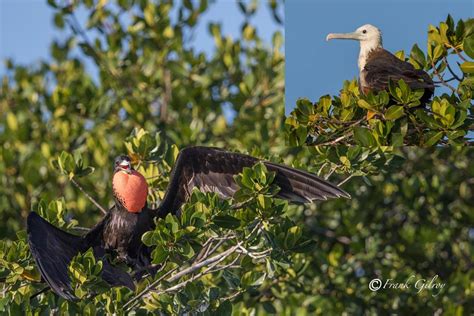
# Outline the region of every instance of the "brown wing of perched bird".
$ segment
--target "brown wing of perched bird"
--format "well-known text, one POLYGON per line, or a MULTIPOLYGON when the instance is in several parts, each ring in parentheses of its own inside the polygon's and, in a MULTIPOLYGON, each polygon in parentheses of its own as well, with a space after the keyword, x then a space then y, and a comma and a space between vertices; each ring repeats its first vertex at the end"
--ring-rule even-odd
MULTIPOLYGON (((72 258, 81 252, 86 252, 91 245, 82 237, 70 234, 59 229, 48 222, 35 212, 31 212, 28 217, 27 224, 28 240, 32 254, 44 280, 51 288, 57 294, 68 300, 76 300, 68 273, 68 268, 72 258)), ((112 286, 126 286, 133 290, 135 288, 132 278, 126 273, 121 270, 110 265, 107 260, 103 260, 102 278, 112 286)), ((97 259, 104 256, 104 250, 100 247, 95 246, 94 253, 97 259)), ((89 235, 90 240, 94 234, 95 229, 89 235)), ((100 223, 96 227, 100 228, 100 223)))
MULTIPOLYGON (((216 148, 204 147, 190 147, 181 151, 174 166, 167 191, 159 209, 160 216, 169 213, 175 213, 190 195, 194 187, 204 192, 214 192, 225 198, 231 198, 239 188, 233 177, 241 172, 244 167, 251 167, 261 160, 247 155, 231 152, 216 148)), ((279 164, 263 161, 268 170, 276 173, 274 184, 280 187, 277 197, 296 203, 308 203, 318 200, 324 200, 341 197, 350 198, 349 194, 336 186, 308 172, 292 168, 279 164)))
POLYGON ((425 92, 421 100, 423 104, 428 101, 431 97, 433 95, 435 86, 430 76, 424 71, 419 69, 415 69, 413 65, 407 62, 403 61, 384 49, 380 48, 372 51, 369 54, 363 71, 365 79, 365 84, 371 91, 378 92, 384 90, 388 90, 389 80, 393 81, 396 85, 401 78, 412 90, 423 89, 426 91, 425 92))
POLYGON ((359 84, 362 92, 366 94, 371 91, 378 92, 384 90, 388 90, 389 81, 396 83, 401 79, 413 90, 420 89, 425 89, 424 94, 420 100, 423 105, 433 96, 435 86, 430 76, 423 70, 416 69, 409 63, 401 60, 383 48, 382 41, 382 32, 376 27, 370 24, 365 24, 358 28, 354 32, 346 33, 331 33, 327 35, 326 40, 339 39, 356 40, 360 43, 360 47, 358 63, 359 69, 359 84))

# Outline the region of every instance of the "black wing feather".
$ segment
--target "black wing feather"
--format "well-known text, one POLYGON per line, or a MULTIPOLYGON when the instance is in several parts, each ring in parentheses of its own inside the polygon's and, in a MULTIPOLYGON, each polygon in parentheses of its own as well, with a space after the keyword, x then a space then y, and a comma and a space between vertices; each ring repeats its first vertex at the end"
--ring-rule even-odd
MULTIPOLYGON (((180 207, 190 195, 195 186, 204 192, 215 192, 225 198, 231 198, 239 188, 233 177, 242 171, 244 167, 250 167, 261 160, 247 155, 231 152, 216 148, 196 146, 184 149, 180 152, 172 172, 168 189, 159 209, 159 216, 164 216, 168 213, 176 213, 180 207)), ((349 194, 336 186, 308 172, 269 162, 263 162, 270 171, 276 172, 274 183, 280 187, 277 197, 289 200, 298 203, 305 203, 332 198, 343 197, 350 198, 349 194)))
MULTIPOLYGON (((68 273, 68 267, 73 257, 79 253, 86 251, 89 247, 94 246, 94 254, 98 259, 104 255, 104 251, 99 247, 87 243, 83 237, 70 234, 59 229, 48 222, 36 213, 32 211, 28 217, 27 222, 28 240, 31 252, 36 263, 43 278, 55 293, 68 300, 75 300, 68 273)), ((133 280, 128 274, 119 269, 111 266, 105 259, 102 274, 104 280, 113 286, 126 286, 134 290, 133 280)))

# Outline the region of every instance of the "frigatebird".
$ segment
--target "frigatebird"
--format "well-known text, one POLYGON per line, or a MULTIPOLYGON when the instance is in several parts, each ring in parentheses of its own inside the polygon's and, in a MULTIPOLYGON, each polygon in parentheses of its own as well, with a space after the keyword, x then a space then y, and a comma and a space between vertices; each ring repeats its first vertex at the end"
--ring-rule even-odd
POLYGON ((435 86, 429 74, 420 69, 416 69, 412 64, 401 60, 394 55, 383 48, 382 43, 382 33, 378 28, 370 24, 366 24, 358 28, 355 32, 349 33, 331 33, 327 35, 326 40, 337 39, 348 39, 360 41, 360 51, 358 60, 359 74, 359 84, 360 90, 367 95, 370 91, 377 92, 384 90, 388 90, 389 81, 396 83, 401 79, 413 90, 419 90, 424 89, 424 93, 420 100, 422 105, 429 101, 434 92, 435 86))
MULTIPOLYGON (((239 188, 233 177, 242 171, 244 167, 250 167, 262 160, 251 156, 209 147, 190 147, 180 151, 170 176, 170 181, 163 199, 157 209, 148 208, 146 201, 148 188, 145 178, 133 168, 129 156, 119 156, 115 161, 112 182, 115 204, 98 224, 83 236, 74 236, 55 227, 32 211, 28 218, 28 238, 31 250, 43 278, 55 293, 69 300, 75 299, 67 272, 70 261, 78 253, 93 246, 96 256, 108 252, 115 254, 118 259, 124 261, 134 269, 142 269, 151 263, 151 250, 141 242, 141 237, 145 232, 154 229, 154 217, 162 218, 169 214, 179 214, 180 207, 190 196, 195 187, 204 192, 214 192, 223 198, 231 198, 239 188)), ((267 161, 263 161, 268 170, 276 173, 274 183, 281 189, 275 196, 296 203, 310 203, 314 201, 341 197, 350 198, 350 195, 338 187, 308 172, 267 161)), ((125 272, 117 272, 118 269, 108 264, 104 266, 103 279, 113 286, 123 285, 134 288, 125 272), (109 278, 111 272, 121 277, 115 280, 109 278)))

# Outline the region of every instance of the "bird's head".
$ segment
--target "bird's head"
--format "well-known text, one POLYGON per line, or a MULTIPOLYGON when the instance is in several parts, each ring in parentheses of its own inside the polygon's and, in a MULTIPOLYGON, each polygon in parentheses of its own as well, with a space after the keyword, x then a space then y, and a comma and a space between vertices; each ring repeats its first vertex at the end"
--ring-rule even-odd
POLYGON ((130 157, 129 157, 126 155, 121 155, 117 157, 116 156, 114 163, 114 172, 118 172, 121 171, 125 172, 129 174, 132 172, 133 168, 130 157))
POLYGON ((130 158, 124 154, 115 158, 114 165, 114 173, 112 183, 115 197, 122 205, 126 210, 133 213, 137 213, 141 211, 144 206, 145 208, 148 191, 148 186, 146 180, 141 173, 140 173, 133 168, 130 158))
POLYGON ((328 41, 332 39, 349 39, 356 40, 360 42, 361 47, 365 46, 369 46, 374 48, 378 47, 382 47, 382 34, 380 30, 376 27, 370 24, 366 24, 358 28, 354 32, 348 33, 331 33, 327 35, 326 40, 328 41))

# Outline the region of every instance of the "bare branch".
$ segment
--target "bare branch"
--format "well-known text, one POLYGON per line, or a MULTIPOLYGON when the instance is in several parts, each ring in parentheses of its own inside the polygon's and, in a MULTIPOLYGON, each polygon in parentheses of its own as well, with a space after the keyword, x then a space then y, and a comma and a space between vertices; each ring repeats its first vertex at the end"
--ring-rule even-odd
POLYGON ((348 181, 353 177, 354 177, 354 174, 351 174, 351 175, 347 177, 347 178, 343 180, 339 183, 336 185, 339 187, 341 186, 348 181))
POLYGON ((160 108, 160 120, 165 123, 168 122, 168 108, 171 101, 172 96, 171 77, 171 72, 167 69, 164 68, 163 70, 164 92, 160 108))
MULTIPOLYGON (((128 301, 123 307, 128 309, 127 310, 127 311, 134 307, 136 303, 141 298, 145 295, 151 290, 158 284, 166 277, 172 273, 177 270, 177 267, 167 272, 149 285, 141 292, 137 295, 128 301)), ((164 266, 167 264, 163 264, 164 266)))
POLYGON ((456 89, 445 81, 443 77, 439 73, 435 66, 434 61, 431 61, 431 63, 433 70, 434 74, 436 75, 443 85, 447 87, 455 93, 456 93, 456 89))
POLYGON ((329 141, 326 142, 313 144, 315 146, 331 146, 335 145, 345 139, 351 136, 352 136, 352 132, 350 132, 348 133, 336 138, 336 139, 329 141))
POLYGON ((100 209, 103 214, 107 214, 107 210, 100 205, 92 196, 90 196, 74 178, 71 178, 70 181, 91 201, 94 205, 100 209))
MULTIPOLYGON (((459 80, 457 81, 462 82, 464 78, 464 74, 463 73, 463 78, 459 78, 454 72, 450 66, 450 65, 446 57, 447 56, 443 57, 443 59, 445 62, 447 66, 447 68, 451 74, 452 74, 454 78, 451 79, 451 80, 454 79, 459 80)), ((445 82, 449 82, 450 80, 445 80, 445 82)))
POLYGON ((460 53, 462 52, 459 52, 455 46, 451 46, 455 52, 461 59, 462 60, 466 62, 468 60, 460 53))
POLYGON ((270 252, 271 254, 272 249, 270 248, 260 252, 252 252, 243 247, 244 246, 239 246, 238 248, 238 252, 240 252, 254 259, 261 259, 267 257, 270 252))
POLYGON ((183 268, 175 274, 166 279, 166 283, 172 283, 187 275, 191 275, 191 277, 176 284, 168 288, 160 290, 156 290, 156 286, 165 278, 178 269, 178 268, 169 271, 144 289, 144 290, 127 302, 124 306, 126 311, 130 311, 137 304, 140 299, 149 297, 153 292, 157 295, 175 291, 185 286, 189 283, 207 274, 212 273, 226 269, 240 267, 235 265, 241 254, 243 248, 248 255, 257 259, 262 258, 270 253, 271 249, 260 252, 250 252, 241 246, 247 239, 261 227, 261 223, 258 221, 248 235, 243 237, 243 240, 226 250, 209 258, 222 244, 238 237, 233 234, 229 234, 222 237, 211 237, 204 243, 203 248, 194 261, 190 266, 183 268), (236 252, 237 256, 230 263, 220 266, 217 265, 223 261, 236 252), (201 259, 200 256, 204 249, 205 254, 201 259), (206 268, 195 275, 193 274, 203 268, 206 268), (213 243, 218 240, 216 244, 213 243))
POLYGON ((230 300, 234 299, 236 297, 245 291, 243 290, 239 290, 234 293, 221 299, 221 301, 230 300))
POLYGON ((336 168, 337 167, 332 167, 328 174, 327 173, 324 177, 325 180, 328 180, 333 173, 335 172, 336 168))

